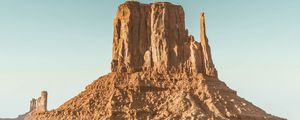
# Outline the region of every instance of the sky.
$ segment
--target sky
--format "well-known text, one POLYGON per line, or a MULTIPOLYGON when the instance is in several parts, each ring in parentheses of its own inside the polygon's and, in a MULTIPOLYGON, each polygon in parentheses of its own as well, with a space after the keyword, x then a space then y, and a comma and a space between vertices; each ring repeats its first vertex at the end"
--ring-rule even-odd
MULTIPOLYGON (((95 79, 110 72, 110 67, 113 31, 113 19, 119 4, 123 4, 124 0, 30 0, 0 0, 0 7, 0 117, 15 117, 28 111, 30 100, 39 96, 42 90, 48 91, 48 109, 55 109, 69 99, 75 96, 95 79)), ((190 33, 199 40, 199 12, 206 12, 207 35, 212 49, 214 63, 219 73, 219 78, 231 88, 239 92, 237 94, 272 114, 294 120, 299 120, 300 96, 300 80, 299 76, 300 68, 300 27, 299 0, 251 0, 247 1, 235 0, 228 1, 212 0, 185 1, 181 0, 165 0, 177 4, 182 5, 185 11, 186 26, 190 33)), ((152 0, 139 0, 144 3, 155 2, 152 0)))

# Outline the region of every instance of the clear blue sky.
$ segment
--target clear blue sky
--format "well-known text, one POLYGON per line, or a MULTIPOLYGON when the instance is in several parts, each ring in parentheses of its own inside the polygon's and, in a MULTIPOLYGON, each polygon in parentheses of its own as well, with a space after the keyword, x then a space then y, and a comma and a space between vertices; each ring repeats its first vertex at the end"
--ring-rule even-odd
MULTIPOLYGON (((0 0, 0 112, 0 117, 14 117, 29 110, 29 102, 32 97, 38 97, 41 90, 47 90, 49 94, 49 108, 54 109, 83 90, 85 86, 94 80, 110 71, 112 35, 112 21, 118 5, 125 1, 121 0, 44 0, 0 0)), ((219 73, 220 78, 224 81, 233 89, 238 91, 238 95, 247 99, 270 113, 288 118, 292 120, 299 120, 300 96, 299 78, 300 66, 300 27, 299 0, 250 0, 246 1, 236 0, 227 1, 215 0, 200 0, 196 2, 179 0, 171 0, 169 1, 183 6, 186 13, 186 23, 190 33, 199 38, 199 12, 203 10, 206 14, 207 33, 212 49, 214 61, 219 73)), ((151 0, 144 0, 142 2, 148 2, 151 0)))

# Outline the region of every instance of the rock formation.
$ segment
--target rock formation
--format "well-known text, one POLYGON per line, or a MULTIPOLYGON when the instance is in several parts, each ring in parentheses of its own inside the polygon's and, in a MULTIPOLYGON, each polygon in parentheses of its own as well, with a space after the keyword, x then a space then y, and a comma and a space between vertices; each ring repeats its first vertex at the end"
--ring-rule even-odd
POLYGON ((85 90, 56 109, 48 112, 35 113, 27 116, 25 119, 43 120, 98 120, 109 119, 113 120, 126 119, 150 120, 151 119, 169 119, 226 120, 281 120, 283 119, 269 114, 244 99, 239 97, 236 92, 228 87, 222 81, 218 79, 218 75, 213 63, 211 52, 206 34, 204 18, 204 14, 200 14, 201 24, 201 42, 197 42, 193 36, 189 35, 184 23, 184 12, 181 6, 165 2, 161 2, 149 4, 142 4, 138 2, 128 1, 119 6, 114 22, 113 50, 111 68, 112 72, 99 78, 85 88, 85 90))
POLYGON ((46 112, 47 110, 47 95, 48 95, 46 91, 42 91, 41 94, 41 96, 37 99, 33 98, 30 102, 30 110, 29 112, 35 111, 36 112, 46 112))
POLYGON ((213 63, 212 58, 210 47, 208 43, 208 40, 206 34, 205 20, 204 13, 201 13, 200 18, 200 33, 201 43, 203 50, 203 54, 202 58, 203 56, 204 71, 206 75, 215 77, 219 76, 217 74, 217 70, 215 68, 213 63))
POLYGON ((114 21, 113 53, 112 68, 112 72, 129 72, 152 71, 161 73, 180 72, 195 73, 193 74, 204 73, 209 76, 217 77, 217 73, 212 62, 212 59, 207 39, 205 34, 204 21, 202 22, 201 35, 202 43, 195 41, 193 36, 189 35, 185 25, 184 12, 182 6, 174 5, 169 3, 163 2, 147 5, 136 2, 127 2, 126 4, 120 5, 114 21))
POLYGON ((24 114, 20 115, 16 118, 0 118, 0 120, 24 120, 26 116, 29 116, 33 114, 45 112, 47 111, 47 99, 48 95, 47 91, 43 91, 42 90, 41 95, 38 99, 33 98, 30 102, 30 108, 28 112, 24 114))

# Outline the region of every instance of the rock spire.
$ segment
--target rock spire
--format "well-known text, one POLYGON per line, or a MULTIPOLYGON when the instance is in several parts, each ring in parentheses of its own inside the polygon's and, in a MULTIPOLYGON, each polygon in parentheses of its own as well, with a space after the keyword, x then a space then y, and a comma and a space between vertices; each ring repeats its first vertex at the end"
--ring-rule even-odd
POLYGON ((205 16, 203 12, 200 15, 200 35, 201 43, 203 50, 203 58, 205 74, 209 76, 213 76, 216 77, 218 76, 216 68, 214 66, 212 58, 211 51, 210 47, 208 43, 208 39, 206 33, 205 20, 205 16))

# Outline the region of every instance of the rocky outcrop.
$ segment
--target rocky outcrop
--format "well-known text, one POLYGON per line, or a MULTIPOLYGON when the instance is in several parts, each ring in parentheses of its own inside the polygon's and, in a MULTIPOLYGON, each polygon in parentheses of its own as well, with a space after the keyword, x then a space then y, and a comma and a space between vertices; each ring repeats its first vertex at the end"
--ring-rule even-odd
POLYGON ((141 4, 137 2, 129 1, 119 6, 114 22, 114 26, 112 72, 99 78, 89 85, 78 95, 66 102, 58 108, 47 112, 33 113, 25 119, 44 120, 104 120, 108 119, 115 120, 130 120, 134 119, 143 120, 178 119, 199 120, 283 120, 283 119, 269 114, 237 95, 235 91, 226 86, 226 84, 218 79, 218 75, 213 63, 210 47, 205 32, 205 28, 204 13, 201 14, 201 42, 197 42, 192 35, 189 36, 184 24, 184 12, 181 6, 170 4, 172 3, 161 2, 149 4, 141 4))
POLYGON ((188 31, 185 27, 184 12, 182 7, 180 6, 165 2, 150 4, 140 4, 140 3, 131 1, 119 6, 114 22, 113 52, 112 69, 113 72, 128 72, 151 71, 162 73, 171 72, 203 73, 207 75, 217 77, 216 70, 213 65, 210 50, 207 39, 205 34, 204 15, 202 20, 203 25, 201 31, 201 36, 202 40, 201 43, 195 41, 193 36, 189 35, 188 31))
POLYGON ((41 96, 37 99, 33 98, 30 102, 30 110, 29 112, 35 111, 36 112, 46 112, 47 110, 47 99, 48 93, 46 91, 42 91, 41 94, 41 96))
POLYGON ((32 116, 36 116, 35 115, 44 113, 48 111, 47 109, 48 95, 47 91, 42 91, 41 94, 41 96, 37 98, 38 99, 32 98, 32 100, 30 102, 30 108, 29 112, 28 112, 23 116, 24 120, 33 120, 32 117, 32 116))
POLYGON ((0 120, 25 120, 23 119, 31 120, 31 115, 36 115, 34 114, 42 113, 47 111, 47 101, 48 95, 47 91, 43 91, 42 90, 40 98, 39 96, 38 99, 32 98, 32 100, 30 102, 30 107, 29 111, 24 114, 20 115, 16 118, 0 118, 0 120))

